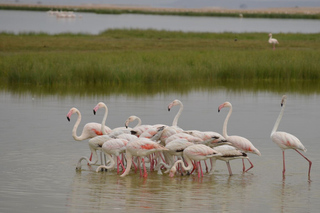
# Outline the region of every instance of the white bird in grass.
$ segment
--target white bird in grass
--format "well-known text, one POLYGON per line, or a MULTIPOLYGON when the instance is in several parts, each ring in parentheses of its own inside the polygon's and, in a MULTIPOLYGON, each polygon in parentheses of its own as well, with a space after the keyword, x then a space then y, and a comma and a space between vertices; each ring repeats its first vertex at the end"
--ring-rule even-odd
POLYGON ((310 181, 310 174, 312 162, 299 151, 297 150, 301 150, 305 152, 308 150, 303 146, 303 145, 298 138, 291 134, 284 132, 277 131, 277 129, 282 118, 284 111, 287 98, 285 94, 282 98, 281 105, 282 108, 274 126, 271 133, 271 137, 272 141, 278 145, 282 151, 283 157, 283 178, 285 175, 285 155, 284 153, 285 149, 293 149, 309 162, 309 166, 308 177, 310 181))
POLYGON ((272 38, 272 34, 271 33, 269 34, 269 38, 268 42, 273 45, 273 50, 275 50, 275 45, 280 43, 278 41, 278 40, 274 38, 272 38))

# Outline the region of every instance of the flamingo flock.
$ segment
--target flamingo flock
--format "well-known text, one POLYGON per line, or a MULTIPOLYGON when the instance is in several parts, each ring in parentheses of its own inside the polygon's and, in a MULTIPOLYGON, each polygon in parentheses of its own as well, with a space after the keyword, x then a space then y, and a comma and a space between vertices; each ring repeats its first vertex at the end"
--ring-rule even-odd
MULTIPOLYGON (((250 160, 248 154, 254 154, 261 156, 260 151, 248 139, 241 136, 229 136, 227 133, 227 125, 232 112, 232 104, 226 101, 217 108, 219 113, 224 107, 229 109, 228 113, 223 124, 222 135, 213 131, 184 130, 178 126, 178 120, 183 110, 183 103, 179 100, 175 100, 168 105, 168 111, 175 106, 179 106, 179 110, 174 118, 172 125, 156 124, 143 124, 140 118, 134 115, 130 116, 125 122, 125 126, 112 129, 106 126, 108 111, 107 105, 100 101, 93 109, 94 115, 102 107, 105 111, 101 124, 97 123, 88 123, 84 125, 81 135, 77 136, 76 132, 81 120, 81 112, 76 108, 71 108, 67 115, 68 122, 71 120, 71 115, 76 113, 78 117, 72 130, 72 136, 77 141, 89 139, 88 143, 91 154, 90 158, 83 156, 78 160, 76 169, 81 171, 81 162, 85 160, 88 166, 97 165, 96 172, 116 170, 120 177, 124 177, 130 174, 131 171, 139 172, 141 177, 147 178, 148 171, 157 171, 158 174, 169 173, 169 177, 173 177, 177 174, 185 175, 186 174, 190 175, 194 172, 200 178, 204 176, 202 167, 205 166, 207 173, 213 174, 217 160, 226 162, 229 175, 233 175, 230 164, 231 160, 241 159, 243 166, 243 173, 247 172, 255 166, 250 160), (130 122, 139 121, 133 128, 129 128, 130 122), (250 163, 250 167, 246 169, 244 159, 250 163), (97 151, 100 151, 101 162, 99 162, 97 151)), ((276 131, 283 115, 287 97, 284 95, 281 102, 282 109, 271 133, 271 140, 278 145, 282 151, 283 157, 283 179, 285 176, 285 158, 284 151, 287 149, 293 149, 309 162, 308 178, 310 181, 310 175, 312 162, 304 155, 299 150, 306 152, 306 148, 302 144, 299 139, 289 133, 276 131)))

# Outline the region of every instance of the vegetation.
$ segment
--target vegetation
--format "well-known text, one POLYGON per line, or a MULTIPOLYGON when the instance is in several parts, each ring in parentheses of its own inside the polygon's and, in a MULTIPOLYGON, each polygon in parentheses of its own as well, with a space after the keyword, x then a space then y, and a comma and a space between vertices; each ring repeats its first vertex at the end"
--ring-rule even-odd
POLYGON ((280 43, 274 52, 268 41, 268 35, 264 33, 190 33, 147 30, 109 30, 97 35, 75 34, 63 34, 53 35, 29 33, 16 35, 8 33, 0 33, 0 78, 3 89, 15 90, 19 88, 42 88, 49 91, 53 89, 63 92, 70 90, 89 92, 91 87, 93 92, 102 91, 107 87, 113 90, 130 92, 135 93, 144 91, 149 92, 160 90, 165 91, 187 91, 191 89, 216 88, 227 85, 231 88, 236 88, 262 90, 267 88, 271 90, 299 90, 307 88, 311 91, 320 91, 320 34, 280 34, 274 35, 280 43))

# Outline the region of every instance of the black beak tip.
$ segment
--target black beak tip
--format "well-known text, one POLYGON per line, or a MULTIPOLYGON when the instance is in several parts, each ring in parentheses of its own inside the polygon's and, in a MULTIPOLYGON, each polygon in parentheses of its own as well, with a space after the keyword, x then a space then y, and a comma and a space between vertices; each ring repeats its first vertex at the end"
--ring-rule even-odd
POLYGON ((70 123, 70 118, 68 117, 67 118, 67 119, 70 123))
POLYGON ((96 111, 94 109, 93 112, 94 116, 96 113, 96 111))

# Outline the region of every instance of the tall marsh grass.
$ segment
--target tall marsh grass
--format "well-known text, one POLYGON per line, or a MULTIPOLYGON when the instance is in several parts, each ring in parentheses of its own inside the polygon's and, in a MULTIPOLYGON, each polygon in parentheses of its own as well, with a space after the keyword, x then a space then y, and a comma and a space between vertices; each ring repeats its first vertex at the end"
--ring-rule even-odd
POLYGON ((184 85, 197 84, 208 85, 218 82, 235 82, 239 84, 245 82, 249 84, 253 82, 320 82, 320 34, 280 34, 276 36, 281 43, 274 52, 268 41, 267 34, 257 33, 245 33, 241 34, 225 33, 189 33, 146 30, 111 30, 102 33, 98 36, 81 34, 77 35, 69 34, 52 35, 40 34, 25 34, 15 35, 8 33, 0 33, 0 73, 1 83, 7 85, 14 85, 18 84, 38 86, 68 86, 87 87, 91 86, 100 87, 107 85, 138 85, 146 87, 160 85, 184 85))

